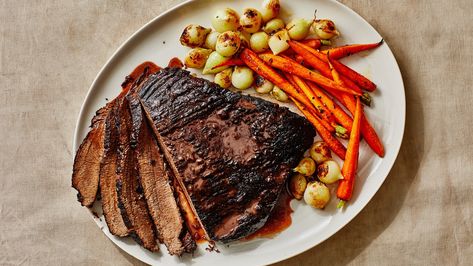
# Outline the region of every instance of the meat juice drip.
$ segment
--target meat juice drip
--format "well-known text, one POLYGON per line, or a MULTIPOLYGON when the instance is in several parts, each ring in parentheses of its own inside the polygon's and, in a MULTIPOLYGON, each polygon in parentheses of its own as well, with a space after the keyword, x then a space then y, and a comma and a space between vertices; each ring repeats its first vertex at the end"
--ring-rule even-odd
POLYGON ((194 239, 197 244, 200 244, 208 242, 206 239, 202 238, 197 238, 199 239, 194 239))
POLYGON ((168 67, 183 68, 184 66, 184 65, 180 59, 176 57, 171 58, 168 64, 168 67))
POLYGON ((126 76, 124 81, 122 82, 121 87, 124 89, 130 84, 134 82, 137 78, 139 78, 141 74, 145 71, 146 68, 148 68, 149 73, 155 73, 161 69, 161 68, 152 62, 148 61, 146 61, 135 67, 135 68, 130 74, 126 76))
POLYGON ((255 232, 244 239, 245 240, 251 240, 257 238, 271 238, 288 228, 292 224, 291 214, 293 211, 290 206, 290 202, 294 198, 288 194, 286 190, 283 190, 278 201, 264 226, 255 232))

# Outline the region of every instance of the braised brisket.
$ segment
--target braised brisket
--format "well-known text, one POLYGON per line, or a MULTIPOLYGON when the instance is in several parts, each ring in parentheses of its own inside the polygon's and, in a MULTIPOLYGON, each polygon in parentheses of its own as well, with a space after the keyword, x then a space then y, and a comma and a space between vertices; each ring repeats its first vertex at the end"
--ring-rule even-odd
POLYGON ((185 193, 210 239, 225 242, 236 240, 251 234, 263 225, 268 217, 291 170, 313 141, 314 133, 309 123, 303 118, 275 104, 263 100, 222 89, 215 84, 199 78, 192 77, 186 70, 166 68, 149 77, 140 90, 140 96, 148 117, 153 123, 154 130, 163 147, 163 152, 181 186, 185 189, 185 193))
POLYGON ((159 249, 158 242, 164 243, 171 255, 179 255, 196 250, 196 241, 202 239, 227 243, 248 236, 263 226, 268 218, 292 169, 312 143, 315 132, 305 119, 285 108, 261 99, 226 90, 209 81, 191 76, 189 72, 178 68, 160 69, 152 63, 146 62, 137 68, 125 81, 120 95, 98 111, 92 121, 91 130, 77 151, 74 163, 72 182, 78 193, 79 201, 85 206, 91 206, 96 199, 96 193, 100 191, 103 213, 110 232, 117 236, 131 236, 145 248, 154 251, 159 249))

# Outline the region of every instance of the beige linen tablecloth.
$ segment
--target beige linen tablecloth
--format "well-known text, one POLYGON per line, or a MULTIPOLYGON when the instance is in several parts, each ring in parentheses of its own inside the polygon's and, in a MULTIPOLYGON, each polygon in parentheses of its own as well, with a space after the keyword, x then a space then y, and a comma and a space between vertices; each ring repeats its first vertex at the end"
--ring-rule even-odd
MULTIPOLYGON (((181 1, 177 0, 153 1, 17 1, 1 0, 0 6, 0 265, 140 265, 139 261, 126 254, 109 241, 92 220, 88 212, 75 201, 75 193, 70 187, 72 160, 72 137, 79 110, 89 86, 101 67, 121 43, 146 22, 181 1)), ((354 220, 328 240, 300 255, 278 264, 279 265, 473 265, 473 140, 472 136, 473 114, 473 18, 473 4, 471 0, 452 1, 368 1, 342 0, 345 4, 360 14, 376 28, 390 45, 400 66, 405 83, 407 103, 407 119, 405 135, 399 156, 389 176, 374 198, 354 220)))

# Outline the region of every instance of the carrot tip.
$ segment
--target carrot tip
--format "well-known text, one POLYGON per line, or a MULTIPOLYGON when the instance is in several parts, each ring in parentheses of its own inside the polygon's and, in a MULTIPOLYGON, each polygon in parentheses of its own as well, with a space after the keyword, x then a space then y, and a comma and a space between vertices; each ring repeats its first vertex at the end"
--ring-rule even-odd
POLYGON ((343 209, 345 205, 346 201, 342 200, 341 199, 337 205, 338 210, 339 209, 343 209))

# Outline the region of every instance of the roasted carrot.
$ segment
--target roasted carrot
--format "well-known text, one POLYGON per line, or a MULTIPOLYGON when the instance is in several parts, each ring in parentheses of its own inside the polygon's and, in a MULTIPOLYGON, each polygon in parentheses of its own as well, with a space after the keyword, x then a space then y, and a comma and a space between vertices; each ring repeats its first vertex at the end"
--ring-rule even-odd
MULTIPOLYGON (((361 121, 361 132, 367 143, 375 153, 379 155, 380 157, 384 157, 384 147, 376 132, 372 126, 369 122, 364 114, 362 114, 361 121)), ((354 115, 356 107, 355 100, 352 96, 344 93, 332 92, 332 93, 340 102, 344 104, 347 109, 354 115)), ((333 67, 332 70, 333 76, 336 82, 343 83, 340 79, 338 73, 333 67)), ((329 53, 328 59, 331 64, 331 58, 329 53)))
MULTIPOLYGON (((376 85, 368 79, 354 70, 336 60, 332 59, 332 63, 337 70, 341 75, 344 82, 348 87, 348 82, 344 79, 346 78, 359 86, 364 89, 369 91, 373 91, 376 89, 376 85)), ((310 53, 316 57, 323 62, 328 63, 328 61, 325 54, 320 52, 305 45, 299 42, 295 41, 290 41, 289 44, 293 50, 297 53, 302 52, 301 50, 303 50, 310 53)), ((307 61, 308 64, 309 62, 306 57, 310 57, 307 54, 303 53, 299 55, 302 55, 307 61)))
MULTIPOLYGON (((336 135, 336 127, 332 126, 332 124, 328 121, 323 118, 320 113, 318 109, 317 109, 313 106, 306 106, 306 107, 308 110, 319 118, 320 123, 331 133, 333 134, 334 132, 336 135)), ((293 85, 300 94, 303 94, 302 90, 300 89, 294 80, 292 75, 288 73, 284 73, 284 75, 289 82, 293 85)))
POLYGON ((238 58, 232 58, 219 64, 211 68, 214 69, 224 66, 242 66, 246 64, 240 59, 238 58))
MULTIPOLYGON (((317 70, 324 76, 330 79, 333 79, 330 68, 328 65, 328 63, 320 59, 312 53, 312 49, 298 42, 293 41, 289 41, 289 46, 290 44, 292 50, 296 52, 298 56, 295 57, 297 62, 301 61, 311 66, 317 70)), ((348 78, 342 76, 341 78, 345 86, 361 94, 362 92, 361 88, 348 78)), ((326 89, 328 88, 323 87, 326 89)))
POLYGON ((296 100, 293 101, 298 108, 315 128, 320 135, 321 137, 327 144, 334 153, 342 159, 344 160, 345 158, 346 153, 346 149, 340 141, 335 137, 321 124, 319 119, 314 115, 309 112, 301 103, 296 100))
MULTIPOLYGON (((332 59, 332 64, 337 70, 340 73, 344 76, 351 80, 362 88, 369 91, 373 91, 376 89, 376 85, 371 81, 351 68, 336 60, 332 59)), ((319 55, 323 55, 323 54, 319 52, 315 52, 319 55)))
POLYGON ((333 64, 333 60, 331 58, 330 53, 329 53, 325 56, 328 64, 334 81, 340 84, 343 84, 343 80, 342 82, 341 77, 337 69, 334 68, 333 64))
POLYGON ((268 65, 264 61, 258 57, 258 55, 246 47, 240 54, 240 59, 250 68, 258 74, 264 78, 270 81, 274 84, 279 87, 289 95, 299 101, 305 105, 311 105, 308 99, 299 94, 294 86, 286 80, 278 73, 268 65))
POLYGON ((367 44, 355 44, 336 47, 327 50, 321 51, 324 53, 330 52, 332 59, 338 59, 363 51, 369 50, 378 47, 382 44, 383 44, 384 40, 382 39, 380 42, 367 44))
MULTIPOLYGON (((305 62, 303 57, 297 54, 295 54, 293 55, 294 61, 295 61, 303 66, 307 68, 311 68, 313 67, 305 62)), ((330 76, 327 76, 323 73, 319 71, 322 75, 330 79, 330 76)), ((355 89, 353 90, 357 91, 359 90, 355 89)))
POLYGON ((240 54, 240 59, 250 68, 258 74, 264 78, 270 81, 274 84, 280 88, 290 96, 306 106, 311 107, 312 105, 308 99, 304 95, 300 94, 294 86, 289 82, 285 79, 277 72, 269 66, 261 59, 260 59, 256 53, 247 48, 245 48, 240 54))
MULTIPOLYGON (((384 157, 385 153, 384 146, 375 130, 368 120, 364 114, 363 113, 361 120, 362 121, 361 126, 361 131, 364 138, 366 142, 370 147, 378 156, 383 157, 384 157)), ((353 106, 353 100, 354 102, 353 98, 350 104, 353 106)))
POLYGON ((344 178, 339 183, 337 191, 337 197, 343 201, 347 201, 351 199, 353 192, 354 185, 356 173, 358 166, 359 149, 360 141, 360 133, 361 117, 363 112, 361 103, 359 97, 357 97, 355 114, 354 115, 353 125, 346 153, 346 157, 342 169, 342 174, 344 178))
MULTIPOLYGON (((310 88, 300 77, 293 75, 292 74, 292 79, 293 79, 297 86, 305 95, 313 105, 323 119, 330 123, 333 127, 337 128, 338 125, 334 117, 330 111, 324 106, 320 100, 313 92, 310 88)), ((349 136, 345 136, 339 132, 337 132, 340 137, 347 137, 349 136)), ((344 130, 346 134, 346 129, 344 129, 344 130)))
POLYGON ((323 76, 316 72, 310 70, 293 60, 285 58, 268 53, 259 54, 259 56, 263 61, 276 68, 281 70, 298 76, 312 81, 326 88, 336 90, 355 95, 361 95, 361 92, 358 92, 340 85, 333 81, 323 76))
MULTIPOLYGON (((346 101, 346 100, 343 96, 347 95, 346 94, 337 92, 328 92, 328 94, 329 94, 335 98, 340 104, 341 105, 345 107, 352 115, 353 113, 351 112, 355 109, 350 109, 347 104, 346 101)), ((354 104, 353 106, 355 106, 354 104)))
POLYGON ((293 75, 289 73, 285 72, 282 72, 282 73, 286 78, 296 89, 299 93, 303 93, 302 92, 298 87, 294 80, 293 79, 293 75))
POLYGON ((304 58, 301 56, 297 54, 294 56, 294 60, 299 63, 302 64, 304 62, 304 58))
MULTIPOLYGON (((319 49, 321 45, 330 45, 331 42, 327 40, 313 39, 304 39, 306 40, 301 40, 300 42, 314 49, 319 49)), ((295 54, 294 50, 293 50, 290 48, 288 48, 279 55, 284 55, 291 56, 295 54)))
POLYGON ((351 131, 352 125, 353 122, 351 117, 335 102, 324 92, 318 86, 311 82, 306 83, 308 84, 313 93, 323 104, 333 115, 340 125, 342 125, 349 132, 351 131))
POLYGON ((310 47, 314 49, 317 49, 321 47, 322 43, 320 39, 304 39, 306 40, 302 40, 301 42, 310 47))
MULTIPOLYGON (((347 78, 362 88, 369 91, 373 91, 376 89, 376 85, 368 79, 354 70, 340 62, 332 58, 332 64, 342 76, 347 78)), ((328 61, 325 54, 318 51, 309 47, 305 46, 306 50, 310 52, 319 59, 327 63, 328 61)), ((347 82, 344 80, 345 84, 347 82)))

